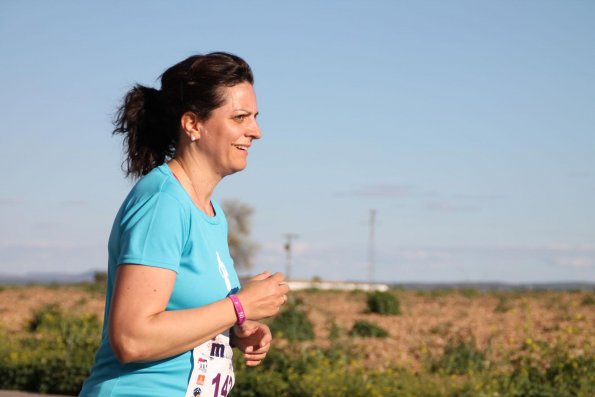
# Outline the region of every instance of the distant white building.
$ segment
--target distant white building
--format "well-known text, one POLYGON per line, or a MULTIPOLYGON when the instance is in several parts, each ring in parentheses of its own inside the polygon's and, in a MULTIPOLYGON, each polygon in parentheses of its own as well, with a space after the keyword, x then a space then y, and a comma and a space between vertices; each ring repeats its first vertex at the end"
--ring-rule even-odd
POLYGON ((348 282, 332 281, 310 280, 305 281, 301 280, 294 280, 286 282, 291 290, 317 289, 320 290, 345 290, 350 291, 354 290, 369 291, 386 291, 390 288, 387 284, 360 282, 348 282))

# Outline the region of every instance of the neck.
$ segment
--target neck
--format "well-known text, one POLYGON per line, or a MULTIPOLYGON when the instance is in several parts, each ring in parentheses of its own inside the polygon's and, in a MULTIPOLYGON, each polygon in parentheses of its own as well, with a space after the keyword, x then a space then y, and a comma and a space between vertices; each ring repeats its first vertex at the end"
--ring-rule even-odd
POLYGON ((181 153, 176 155, 174 159, 168 164, 172 170, 178 177, 182 176, 180 182, 198 208, 208 215, 213 216, 213 209, 211 205, 211 197, 215 187, 222 177, 205 171, 209 170, 208 165, 198 159, 198 158, 181 153))

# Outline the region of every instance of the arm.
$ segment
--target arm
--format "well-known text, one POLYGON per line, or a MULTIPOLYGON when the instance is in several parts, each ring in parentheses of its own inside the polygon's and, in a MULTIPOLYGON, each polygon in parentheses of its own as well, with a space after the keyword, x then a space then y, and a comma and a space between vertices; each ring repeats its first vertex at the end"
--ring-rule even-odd
MULTIPOLYGON (((135 361, 152 361, 169 357, 189 350, 232 327, 237 322, 232 302, 226 298, 202 307, 172 311, 165 310, 175 282, 176 273, 170 270, 160 268, 127 264, 118 267, 108 322, 110 343, 118 359, 124 363, 135 361)), ((276 314, 284 300, 283 296, 287 291, 287 286, 281 283, 283 275, 278 273, 265 279, 252 281, 237 294, 242 303, 248 319, 258 320, 276 314)))

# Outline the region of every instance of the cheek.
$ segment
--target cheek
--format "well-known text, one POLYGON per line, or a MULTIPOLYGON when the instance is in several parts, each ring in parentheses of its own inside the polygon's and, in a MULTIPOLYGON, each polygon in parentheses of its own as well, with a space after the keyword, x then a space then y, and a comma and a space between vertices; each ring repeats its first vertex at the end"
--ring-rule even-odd
POLYGON ((237 127, 232 130, 229 135, 231 142, 234 143, 241 139, 244 135, 244 128, 242 127, 237 127))

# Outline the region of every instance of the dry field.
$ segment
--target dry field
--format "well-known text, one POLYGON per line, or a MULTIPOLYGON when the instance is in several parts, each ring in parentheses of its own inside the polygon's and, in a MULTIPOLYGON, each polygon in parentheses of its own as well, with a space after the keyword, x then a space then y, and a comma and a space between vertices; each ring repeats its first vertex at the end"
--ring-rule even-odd
POLYGON ((575 350, 577 354, 585 350, 592 351, 595 344, 595 305, 584 303, 590 301, 588 293, 556 292, 509 293, 484 293, 462 294, 455 291, 440 293, 424 293, 412 291, 401 291, 396 293, 400 300, 402 316, 386 316, 366 313, 366 299, 364 293, 322 292, 302 294, 310 318, 316 323, 317 344, 328 344, 329 319, 333 319, 345 335, 356 320, 365 319, 386 329, 390 333, 387 339, 356 338, 349 341, 353 346, 364 350, 370 363, 375 366, 396 365, 417 369, 428 354, 439 355, 449 340, 475 340, 480 350, 487 350, 489 358, 497 360, 517 351, 523 344, 544 341, 551 346, 561 344, 575 350))
MULTIPOLYGON (((396 292, 401 304, 402 315, 396 316, 384 316, 366 313, 366 295, 360 292, 306 291, 294 293, 304 301, 304 308, 315 327, 316 341, 304 343, 305 349, 311 344, 321 347, 328 346, 331 324, 335 324, 340 331, 338 338, 350 348, 364 351, 370 365, 381 368, 387 365, 396 365, 415 369, 421 366, 426 355, 440 353, 448 341, 453 338, 474 339, 480 349, 486 349, 490 358, 498 359, 514 353, 524 344, 543 341, 550 345, 563 344, 578 353, 585 350, 589 355, 595 345, 595 306, 593 302, 593 293, 579 292, 480 293, 473 291, 426 292, 404 291, 396 292), (390 333, 387 339, 360 338, 350 338, 346 336, 353 323, 360 319, 365 319, 383 327, 390 333)), ((1 287, 0 292, 0 326, 10 333, 18 333, 24 328, 36 309, 48 304, 56 304, 68 311, 96 313, 100 320, 103 316, 104 296, 76 286, 45 287, 40 286, 25 286, 21 287, 1 287)), ((279 341, 280 348, 285 342, 279 341)))

